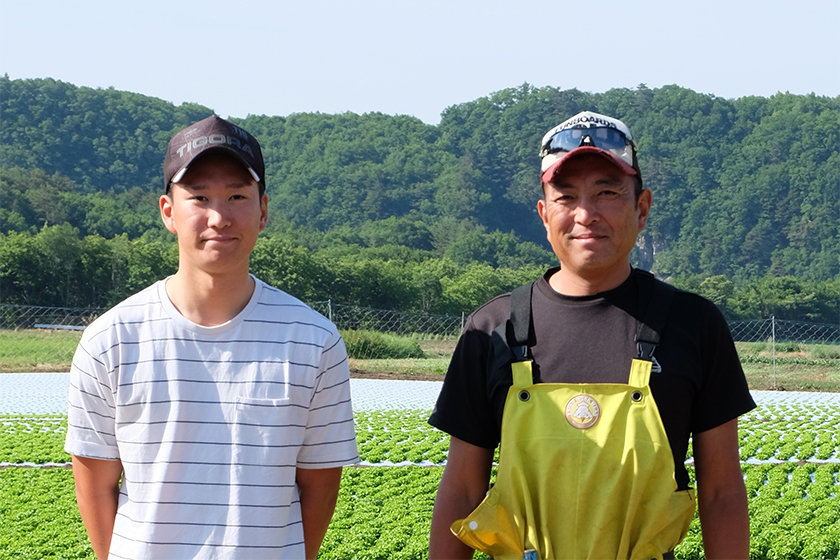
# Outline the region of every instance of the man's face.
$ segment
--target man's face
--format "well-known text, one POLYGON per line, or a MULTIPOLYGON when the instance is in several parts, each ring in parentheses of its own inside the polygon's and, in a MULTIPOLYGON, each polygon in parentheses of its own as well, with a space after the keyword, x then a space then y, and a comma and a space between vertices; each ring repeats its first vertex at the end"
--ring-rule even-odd
POLYGON ((545 199, 538 202, 538 210, 546 229, 548 239, 561 264, 561 272, 564 276, 611 287, 617 286, 629 272, 629 255, 646 222, 651 202, 650 191, 644 190, 636 203, 634 179, 603 157, 596 155, 583 155, 566 162, 555 181, 545 185, 545 199))
POLYGON ((170 193, 160 197, 160 210, 165 226, 178 236, 179 252, 179 267, 188 271, 201 271, 214 275, 243 271, 247 274, 249 257, 259 233, 265 227, 267 215, 267 196, 259 196, 259 187, 243 165, 233 158, 216 154, 210 154, 192 163, 180 182, 172 185, 170 193))

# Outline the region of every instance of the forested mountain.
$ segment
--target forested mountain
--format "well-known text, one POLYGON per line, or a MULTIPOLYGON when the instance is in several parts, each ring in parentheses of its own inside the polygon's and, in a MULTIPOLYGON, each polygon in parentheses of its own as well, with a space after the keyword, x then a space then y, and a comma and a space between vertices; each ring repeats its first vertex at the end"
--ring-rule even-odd
MULTIPOLYGON (((460 266, 478 263, 498 268, 539 267, 553 261, 535 207, 539 194, 537 149, 545 130, 581 110, 592 110, 622 118, 635 133, 645 185, 654 192, 653 214, 633 256, 635 263, 665 277, 697 280, 719 275, 740 286, 762 279, 791 276, 806 282, 826 282, 840 279, 840 98, 784 94, 728 100, 678 87, 613 89, 601 94, 524 85, 445 109, 439 126, 428 125, 413 117, 370 114, 255 116, 233 120, 256 135, 264 149, 270 206, 268 238, 281 236, 288 244, 337 259, 350 257, 413 262, 444 258, 460 266)), ((0 234, 16 232, 34 237, 44 226, 67 224, 77 229, 79 238, 91 235, 171 243, 158 218, 157 199, 163 187, 161 168, 166 143, 175 131, 212 113, 212 109, 193 104, 179 106, 135 93, 79 87, 53 80, 15 80, 0 77, 0 234)))

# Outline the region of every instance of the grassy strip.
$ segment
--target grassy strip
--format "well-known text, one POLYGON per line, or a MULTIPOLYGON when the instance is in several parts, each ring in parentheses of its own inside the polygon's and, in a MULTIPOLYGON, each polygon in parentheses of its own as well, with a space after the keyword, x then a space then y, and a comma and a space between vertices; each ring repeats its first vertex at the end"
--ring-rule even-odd
POLYGON ((70 364, 82 333, 78 331, 48 330, 12 330, 0 329, 0 372, 59 371, 69 371, 70 364))
MULTIPOLYGON (((737 346, 750 388, 756 390, 840 391, 840 345, 787 343, 777 345, 775 367, 765 342, 747 343, 738 342, 737 346)), ((457 341, 450 339, 417 339, 413 337, 399 337, 366 331, 345 331, 346 341, 351 354, 351 367, 364 371, 388 373, 403 376, 415 374, 438 376, 442 380, 457 341)), ((26 330, 20 331, 0 330, 0 371, 69 371, 71 360, 81 333, 70 331, 26 330)))
POLYGON ((788 363, 775 365, 768 363, 741 362, 743 367, 749 387, 753 390, 823 391, 840 392, 840 363, 836 366, 805 365, 788 363))
POLYGON ((449 364, 449 358, 435 358, 433 359, 350 359, 350 367, 367 372, 380 372, 394 374, 403 377, 419 374, 424 375, 438 375, 442 382, 449 364))
POLYGON ((395 359, 410 358, 421 359, 427 357, 415 338, 367 330, 342 330, 341 333, 344 340, 348 355, 353 358, 370 359, 395 359))

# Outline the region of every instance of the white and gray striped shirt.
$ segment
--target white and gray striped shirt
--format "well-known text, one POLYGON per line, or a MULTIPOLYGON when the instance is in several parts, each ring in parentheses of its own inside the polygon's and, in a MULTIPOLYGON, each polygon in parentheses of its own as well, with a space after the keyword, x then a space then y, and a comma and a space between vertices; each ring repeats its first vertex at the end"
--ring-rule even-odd
POLYGON ((72 363, 66 452, 79 456, 121 460, 124 471, 109 558, 303 558, 304 552, 299 496, 295 481, 296 468, 331 468, 358 462, 350 397, 349 374, 345 345, 334 325, 300 301, 255 279, 256 289, 246 308, 227 324, 207 328, 186 320, 169 301, 162 281, 125 300, 91 324, 84 333, 72 363))

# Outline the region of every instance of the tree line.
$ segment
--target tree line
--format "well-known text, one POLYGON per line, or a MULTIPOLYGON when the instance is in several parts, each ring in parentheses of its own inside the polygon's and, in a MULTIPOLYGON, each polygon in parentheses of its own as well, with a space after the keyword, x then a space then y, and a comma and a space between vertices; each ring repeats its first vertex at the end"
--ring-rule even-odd
MULTIPOLYGON (((339 261, 402 263, 403 270, 430 270, 439 279, 459 276, 447 268, 485 267, 500 272, 544 267, 554 262, 535 208, 539 190, 537 146, 545 129, 584 109, 621 117, 635 133, 645 185, 654 192, 654 205, 649 223, 632 255, 633 263, 677 284, 722 288, 727 280, 737 301, 753 286, 793 277, 803 291, 815 294, 840 276, 840 98, 784 94, 728 100, 674 86, 625 88, 594 93, 524 85, 446 108, 437 127, 411 117, 379 114, 295 114, 284 117, 255 115, 233 120, 256 135, 265 150, 270 222, 261 244, 282 242, 341 273, 326 290, 310 285, 299 297, 329 292, 332 299, 364 300, 348 287, 338 289, 344 277, 367 286, 339 261)), ((66 226, 61 236, 83 246, 91 245, 169 247, 173 241, 160 222, 156 202, 162 189, 162 155, 173 132, 213 112, 197 104, 174 104, 135 93, 80 87, 54 80, 0 79, 0 228, 5 246, 53 234, 53 226, 66 226)), ((145 278, 145 264, 130 272, 121 272, 118 255, 102 271, 85 270, 94 277, 114 277, 113 287, 69 290, 90 304, 105 301, 145 278)), ((13 279, 30 273, 5 266, 0 273, 0 302, 22 297, 13 279)), ((421 297, 425 304, 407 304, 406 309, 455 310, 459 298, 421 297)), ((757 294, 752 305, 733 304, 728 312, 739 317, 767 312, 757 294)), ((369 306, 387 307, 406 298, 383 296, 369 306)))
MULTIPOLYGON (((434 314, 458 314, 471 311, 492 297, 539 277, 551 263, 499 266, 436 255, 431 251, 410 251, 399 245, 366 247, 337 244, 312 252, 280 235, 260 237, 251 258, 251 270, 259 278, 307 302, 331 300, 348 305, 434 314)), ((96 235, 80 236, 78 228, 65 224, 44 227, 34 235, 29 232, 0 234, 0 287, 4 303, 68 307, 107 308, 156 281, 177 270, 177 244, 174 239, 130 239, 125 233, 109 239, 96 235)), ((675 285, 701 294, 715 302, 729 320, 770 318, 831 323, 837 322, 840 280, 814 282, 791 276, 766 277, 738 286, 722 275, 709 277, 690 276, 672 280, 675 285)))

